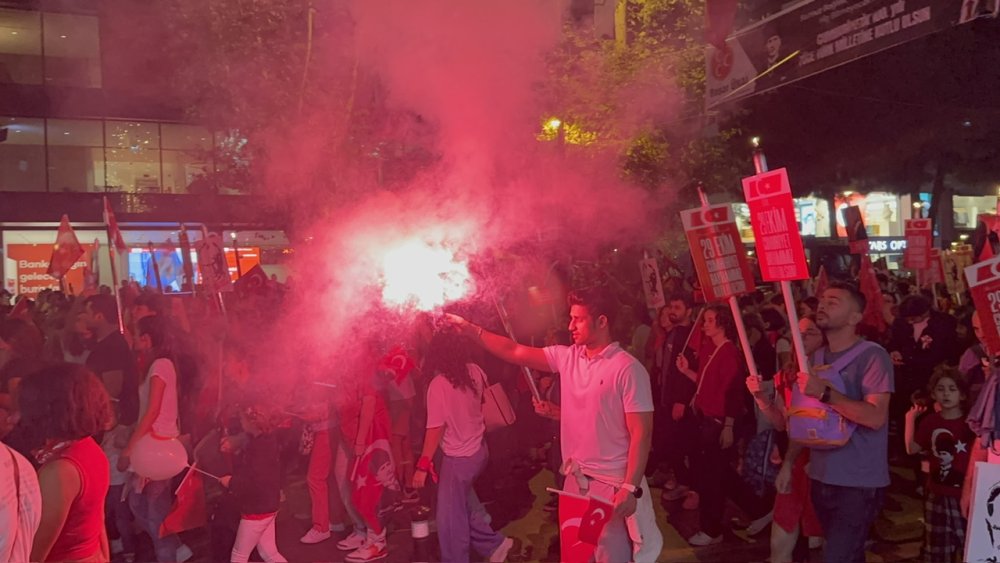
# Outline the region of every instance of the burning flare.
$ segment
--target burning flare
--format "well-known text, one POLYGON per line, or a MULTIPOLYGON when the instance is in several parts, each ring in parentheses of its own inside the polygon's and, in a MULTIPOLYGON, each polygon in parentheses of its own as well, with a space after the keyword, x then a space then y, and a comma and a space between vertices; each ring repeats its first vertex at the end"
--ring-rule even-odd
POLYGON ((421 311, 431 311, 442 306, 448 302, 461 299, 470 293, 473 283, 467 265, 464 261, 457 259, 454 252, 442 245, 432 245, 420 240, 408 240, 384 253, 382 262, 383 286, 382 296, 385 304, 400 307, 412 306, 421 311))

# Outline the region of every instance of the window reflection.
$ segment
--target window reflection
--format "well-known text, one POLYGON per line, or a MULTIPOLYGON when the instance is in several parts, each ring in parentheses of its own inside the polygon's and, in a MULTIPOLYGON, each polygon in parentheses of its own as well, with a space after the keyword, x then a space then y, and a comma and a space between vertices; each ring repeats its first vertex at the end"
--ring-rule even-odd
POLYGON ((58 13, 44 13, 45 81, 48 85, 94 88, 101 88, 101 73, 98 19, 94 16, 58 13))
POLYGON ((0 191, 45 191, 44 121, 39 119, 0 117, 0 128, 7 129, 7 140, 0 144, 0 191))
POLYGON ((35 12, 0 8, 0 83, 29 84, 43 84, 42 68, 41 13, 35 12))
POLYGON ((90 120, 71 120, 49 119, 47 125, 48 131, 49 179, 49 191, 103 191, 105 183, 105 169, 102 126, 102 122, 90 120))

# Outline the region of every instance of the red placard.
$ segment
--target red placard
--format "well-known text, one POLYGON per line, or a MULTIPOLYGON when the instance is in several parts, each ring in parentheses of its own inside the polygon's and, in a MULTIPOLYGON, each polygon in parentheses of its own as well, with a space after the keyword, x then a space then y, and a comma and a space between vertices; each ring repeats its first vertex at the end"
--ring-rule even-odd
POLYGON ((945 279, 941 254, 941 250, 936 248, 932 248, 929 255, 930 265, 926 279, 926 283, 931 284, 944 283, 945 279))
POLYGON ((755 237, 757 253, 762 277, 765 281, 787 281, 810 278, 808 268, 795 214, 791 191, 786 169, 783 168, 759 174, 742 180, 746 200, 750 210, 750 218, 755 237))
POLYGON ((905 223, 905 236, 907 245, 904 251, 904 267, 916 270, 925 270, 930 268, 930 252, 932 244, 932 227, 930 219, 907 219, 905 223))
POLYGON ((748 292, 754 289, 753 277, 746 259, 746 252, 741 240, 730 205, 723 204, 686 210, 681 212, 681 216, 702 291, 707 302, 715 302, 748 292))
POLYGON ((992 259, 974 264, 965 269, 966 279, 982 324, 983 340, 989 350, 994 354, 1000 351, 1000 306, 1000 256, 992 259))

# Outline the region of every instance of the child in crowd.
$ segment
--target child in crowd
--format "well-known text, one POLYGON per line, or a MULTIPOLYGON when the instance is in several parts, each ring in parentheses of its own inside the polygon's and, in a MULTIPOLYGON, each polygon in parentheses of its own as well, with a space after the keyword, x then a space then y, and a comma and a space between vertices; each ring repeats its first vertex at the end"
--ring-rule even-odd
POLYGON ((255 546, 265 562, 287 562, 277 549, 275 537, 275 522, 280 502, 281 482, 280 468, 277 462, 279 455, 277 441, 273 433, 274 428, 273 417, 261 406, 252 406, 240 410, 240 422, 243 430, 249 438, 235 467, 233 475, 221 477, 220 483, 231 490, 235 496, 241 513, 241 518, 230 560, 239 563, 247 562, 255 546))
POLYGON ((917 422, 917 418, 926 411, 927 407, 916 404, 905 414, 905 442, 907 454, 925 454, 930 460, 930 473, 925 493, 925 537, 923 551, 925 560, 939 562, 960 560, 964 544, 966 523, 960 509, 961 492, 970 449, 976 438, 965 421, 963 403, 968 395, 965 381, 955 368, 940 365, 933 374, 928 387, 935 403, 934 410, 917 422))

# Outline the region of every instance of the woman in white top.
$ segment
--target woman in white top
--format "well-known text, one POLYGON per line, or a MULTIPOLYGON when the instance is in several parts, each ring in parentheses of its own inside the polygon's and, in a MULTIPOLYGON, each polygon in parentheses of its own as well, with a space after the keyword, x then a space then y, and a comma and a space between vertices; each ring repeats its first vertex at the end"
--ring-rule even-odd
MULTIPOLYGON (((137 337, 134 344, 135 351, 152 360, 140 384, 139 392, 140 402, 139 419, 126 447, 120 456, 117 465, 118 469, 123 471, 129 468, 131 452, 140 439, 150 433, 154 439, 176 438, 179 434, 177 373, 174 362, 174 345, 168 321, 162 315, 143 317, 138 323, 137 337)), ((178 550, 182 545, 176 534, 160 538, 159 529, 170 509, 172 500, 171 479, 143 483, 144 479, 134 476, 139 482, 130 493, 129 504, 138 523, 152 538, 158 562, 184 560, 183 554, 178 559, 178 550)))
POLYGON ((439 446, 443 452, 438 489, 436 520, 442 561, 465 562, 470 561, 470 548, 492 561, 504 561, 514 541, 493 530, 473 488, 474 482, 488 462, 488 450, 484 441, 485 426, 482 414, 482 397, 486 376, 479 367, 471 362, 467 343, 454 334, 440 333, 433 337, 425 366, 426 373, 434 374, 427 389, 427 425, 422 455, 416 466, 412 484, 414 488, 423 488, 428 474, 436 478, 432 460, 439 446))
POLYGON ((0 561, 15 563, 25 563, 29 561, 34 538, 40 524, 42 499, 38 480, 35 470, 26 458, 4 444, 0 444, 0 561))

